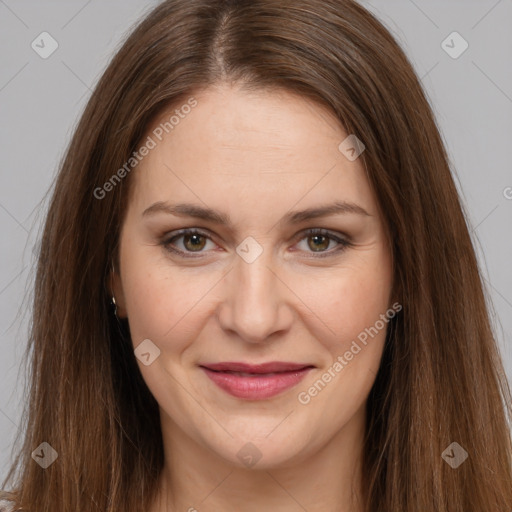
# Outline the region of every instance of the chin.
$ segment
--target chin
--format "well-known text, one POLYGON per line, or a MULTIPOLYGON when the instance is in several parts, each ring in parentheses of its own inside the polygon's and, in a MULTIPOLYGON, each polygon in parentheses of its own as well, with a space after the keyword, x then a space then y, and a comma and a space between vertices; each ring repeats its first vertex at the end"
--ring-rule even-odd
POLYGON ((302 460, 313 447, 307 447, 300 442, 297 436, 284 431, 284 435, 280 437, 276 436, 273 438, 267 434, 251 438, 245 435, 241 438, 237 436, 226 444, 222 446, 209 446, 211 450, 224 459, 231 465, 241 468, 253 471, 292 467, 302 460))

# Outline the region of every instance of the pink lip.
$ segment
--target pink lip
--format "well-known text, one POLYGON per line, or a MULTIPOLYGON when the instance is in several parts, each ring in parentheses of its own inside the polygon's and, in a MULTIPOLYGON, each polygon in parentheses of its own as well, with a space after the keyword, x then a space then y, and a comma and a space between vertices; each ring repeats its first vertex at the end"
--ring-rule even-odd
POLYGON ((282 362, 273 362, 256 365, 234 362, 206 364, 200 366, 209 378, 222 389, 235 397, 256 400, 272 397, 298 384, 314 366, 310 365, 282 362))

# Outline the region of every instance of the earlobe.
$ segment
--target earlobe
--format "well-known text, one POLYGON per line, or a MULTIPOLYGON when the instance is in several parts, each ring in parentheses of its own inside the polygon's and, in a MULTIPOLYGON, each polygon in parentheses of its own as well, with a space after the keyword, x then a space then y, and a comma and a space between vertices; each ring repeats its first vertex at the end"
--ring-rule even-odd
POLYGON ((124 296, 121 279, 119 274, 115 270, 113 264, 109 276, 109 287, 108 287, 111 299, 115 306, 116 316, 119 318, 127 318, 124 296))

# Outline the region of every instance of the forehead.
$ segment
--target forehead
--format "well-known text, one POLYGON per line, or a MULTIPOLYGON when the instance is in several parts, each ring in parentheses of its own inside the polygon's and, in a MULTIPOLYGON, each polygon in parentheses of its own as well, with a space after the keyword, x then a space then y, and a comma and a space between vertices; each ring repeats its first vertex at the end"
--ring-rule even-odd
POLYGON ((147 207, 149 202, 174 200, 202 202, 213 208, 225 210, 251 209, 262 215, 280 208, 289 209, 296 204, 306 207, 332 200, 345 200, 362 203, 371 214, 375 213, 375 206, 362 160, 349 161, 337 148, 348 135, 333 114, 326 108, 304 97, 282 90, 246 91, 234 86, 225 85, 204 90, 186 99, 161 113, 152 124, 143 139, 150 137, 155 145, 142 160, 134 174, 134 200, 139 210, 147 207))

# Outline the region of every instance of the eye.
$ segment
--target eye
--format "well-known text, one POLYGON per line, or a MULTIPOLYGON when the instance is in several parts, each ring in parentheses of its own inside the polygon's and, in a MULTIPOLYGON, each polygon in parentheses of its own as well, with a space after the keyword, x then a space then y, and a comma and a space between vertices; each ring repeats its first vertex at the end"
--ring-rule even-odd
POLYGON ((318 253, 312 257, 326 257, 331 256, 342 251, 351 245, 348 239, 336 235, 324 229, 312 228, 302 233, 302 237, 299 241, 306 240, 306 252, 318 253), (338 245, 333 249, 328 251, 326 250, 332 242, 333 241, 338 245), (311 249, 311 251, 308 251, 307 249, 311 249))
POLYGON ((196 252, 200 253, 205 246, 207 241, 212 241, 209 235, 197 229, 184 229, 177 232, 170 238, 165 239, 162 243, 165 249, 169 250, 171 252, 176 253, 185 257, 196 257, 186 254, 196 252), (182 243, 185 250, 175 248, 175 241, 179 239, 183 239, 182 243))
MULTIPOLYGON (((195 228, 187 228, 174 233, 174 235, 163 240, 161 244, 168 251, 187 258, 201 257, 204 249, 208 241, 213 242, 208 234, 195 228), (182 245, 183 249, 176 247, 176 241, 182 238, 182 245), (192 254, 197 252, 197 256, 192 254)), ((352 244, 348 240, 336 235, 324 229, 313 228, 301 233, 300 242, 307 240, 305 252, 309 252, 315 254, 311 257, 327 257, 340 252, 352 244), (327 251, 332 241, 337 244, 334 249, 327 251)))

